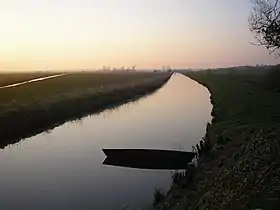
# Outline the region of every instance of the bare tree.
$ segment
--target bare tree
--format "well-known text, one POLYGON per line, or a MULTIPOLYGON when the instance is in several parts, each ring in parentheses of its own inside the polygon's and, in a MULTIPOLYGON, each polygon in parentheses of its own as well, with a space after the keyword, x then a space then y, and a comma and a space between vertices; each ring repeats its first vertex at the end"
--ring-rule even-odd
POLYGON ((279 0, 252 0, 254 6, 251 13, 249 20, 249 26, 250 30, 254 33, 257 41, 257 45, 265 46, 269 51, 270 53, 277 52, 278 55, 280 55, 280 4, 279 0))

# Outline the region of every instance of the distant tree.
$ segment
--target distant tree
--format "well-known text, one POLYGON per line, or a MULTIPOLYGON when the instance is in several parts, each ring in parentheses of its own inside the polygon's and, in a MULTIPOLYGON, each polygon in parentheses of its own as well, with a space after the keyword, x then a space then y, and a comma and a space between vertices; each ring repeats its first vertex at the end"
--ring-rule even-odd
POLYGON ((280 4, 279 0, 251 0, 254 5, 251 14, 249 18, 249 26, 250 30, 254 33, 257 41, 257 45, 265 46, 269 51, 271 53, 275 52, 278 55, 280 55, 279 51, 280 49, 280 4))

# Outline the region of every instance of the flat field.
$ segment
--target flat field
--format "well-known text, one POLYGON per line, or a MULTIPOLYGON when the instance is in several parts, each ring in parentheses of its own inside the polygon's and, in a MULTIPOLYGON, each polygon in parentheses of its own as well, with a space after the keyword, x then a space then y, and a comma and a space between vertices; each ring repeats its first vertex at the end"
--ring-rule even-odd
POLYGON ((26 84, 21 86, 8 88, 4 89, 0 89, 0 106, 1 108, 0 113, 7 110, 22 106, 30 106, 36 104, 44 105, 45 104, 59 101, 67 98, 80 97, 93 94, 93 93, 110 91, 114 89, 122 88, 126 86, 131 86, 143 83, 143 82, 161 77, 164 74, 158 73, 149 73, 135 72, 115 73, 75 73, 43 81, 26 84))

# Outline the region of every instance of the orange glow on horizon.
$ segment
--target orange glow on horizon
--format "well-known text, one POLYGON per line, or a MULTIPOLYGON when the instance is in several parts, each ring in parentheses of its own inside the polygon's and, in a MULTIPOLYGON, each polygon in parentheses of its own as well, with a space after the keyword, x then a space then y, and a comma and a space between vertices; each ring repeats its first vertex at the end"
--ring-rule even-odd
POLYGON ((166 64, 174 68, 202 68, 275 63, 279 62, 272 57, 262 48, 251 45, 252 36, 248 29, 247 20, 251 5, 241 0, 237 0, 234 5, 229 1, 218 1, 214 4, 212 0, 198 1, 183 1, 179 0, 169 1, 150 0, 136 1, 121 0, 113 4, 109 1, 69 0, 53 1, 43 0, 39 1, 27 0, 22 1, 16 0, 0 2, 0 70, 47 70, 97 69, 103 66, 120 67, 127 67, 135 65, 141 69, 149 69, 160 68, 166 64), (237 14, 233 12, 224 13, 236 5, 240 7, 237 14))

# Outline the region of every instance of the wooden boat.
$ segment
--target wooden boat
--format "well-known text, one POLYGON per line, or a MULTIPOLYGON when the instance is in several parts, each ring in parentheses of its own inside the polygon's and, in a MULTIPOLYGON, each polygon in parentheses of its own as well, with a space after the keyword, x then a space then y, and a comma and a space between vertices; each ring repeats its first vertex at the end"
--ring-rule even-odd
POLYGON ((191 159, 194 157, 195 153, 191 152, 178 151, 172 150, 167 150, 147 149, 102 149, 104 153, 107 157, 120 158, 147 158, 166 159, 191 159))
POLYGON ((194 157, 196 153, 190 152, 177 151, 169 150, 165 150, 143 149, 103 149, 103 151, 107 157, 103 163, 103 164, 108 165, 127 167, 133 168, 150 169, 185 169, 189 163, 194 157))

